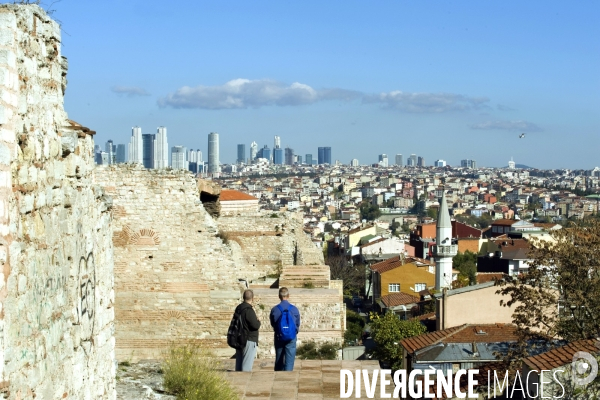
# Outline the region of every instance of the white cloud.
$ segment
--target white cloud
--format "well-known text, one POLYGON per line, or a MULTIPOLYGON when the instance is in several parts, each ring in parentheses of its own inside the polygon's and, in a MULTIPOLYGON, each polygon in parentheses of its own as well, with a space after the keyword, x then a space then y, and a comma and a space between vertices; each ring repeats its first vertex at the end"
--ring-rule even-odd
POLYGON ((149 93, 144 89, 140 87, 134 86, 113 86, 111 89, 112 92, 119 94, 127 95, 128 97, 139 96, 150 96, 150 93, 149 93))
POLYGON ((382 105, 387 108, 414 113, 439 113, 451 111, 461 111, 486 107, 490 99, 483 97, 471 97, 449 93, 410 93, 399 91, 386 92, 374 95, 367 95, 363 97, 363 103, 377 103, 382 105))
POLYGON ((278 106, 292 106, 310 104, 324 100, 352 100, 360 95, 355 92, 339 89, 332 89, 316 90, 308 85, 296 82, 288 86, 280 82, 264 79, 258 80, 236 79, 219 86, 203 86, 191 87, 185 86, 163 98, 158 100, 160 107, 169 106, 176 108, 225 109, 248 108, 256 108, 273 105, 278 106))
POLYGON ((482 123, 474 124, 470 126, 471 129, 482 130, 504 130, 515 131, 534 132, 538 132, 543 130, 539 126, 533 123, 521 120, 517 120, 515 121, 487 121, 482 123))
POLYGON ((378 104, 384 108, 416 113, 436 113, 484 108, 488 108, 489 99, 484 97, 471 97, 448 93, 407 93, 398 91, 376 94, 367 94, 356 91, 338 88, 320 89, 315 89, 308 85, 296 82, 289 85, 273 80, 263 79, 259 80, 235 79, 222 85, 214 86, 199 86, 193 87, 185 86, 158 100, 158 104, 162 107, 210 109, 233 109, 256 108, 267 106, 289 106, 306 105, 328 100, 349 101, 361 99, 364 104, 378 104))

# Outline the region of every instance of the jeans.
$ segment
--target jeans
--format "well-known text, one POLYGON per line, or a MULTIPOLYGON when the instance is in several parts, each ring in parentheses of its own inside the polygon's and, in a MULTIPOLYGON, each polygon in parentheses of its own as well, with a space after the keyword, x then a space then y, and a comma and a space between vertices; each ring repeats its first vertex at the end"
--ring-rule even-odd
POLYGON ((296 353, 296 338, 289 341, 281 341, 275 338, 275 349, 276 353, 275 366, 274 371, 293 371, 294 364, 296 353))
POLYGON ((236 349, 236 371, 252 371, 253 364, 257 351, 257 343, 252 341, 248 341, 244 349, 236 349))

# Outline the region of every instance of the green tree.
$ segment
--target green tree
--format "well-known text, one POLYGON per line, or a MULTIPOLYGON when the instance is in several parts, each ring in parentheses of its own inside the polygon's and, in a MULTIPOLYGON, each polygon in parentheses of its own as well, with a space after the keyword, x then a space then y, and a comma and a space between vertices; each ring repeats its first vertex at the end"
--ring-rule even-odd
POLYGON ((436 208, 430 208, 428 209, 427 210, 427 216, 428 216, 436 220, 437 220, 438 216, 438 209, 436 208))
POLYGON ((371 335, 376 344, 375 348, 370 351, 374 358, 379 360, 388 362, 394 370, 402 368, 403 349, 399 344, 403 339, 425 333, 427 328, 417 319, 405 320, 401 320, 393 313, 390 312, 383 315, 371 314, 371 335))
POLYGON ((474 253, 467 250, 463 253, 459 253, 453 257, 453 268, 459 271, 459 275, 458 277, 459 285, 456 287, 461 287, 476 284, 476 275, 477 269, 476 265, 477 259, 477 254, 474 253))
POLYGON ((362 202, 360 208, 361 219, 365 219, 369 221, 371 221, 376 220, 380 215, 381 217, 381 212, 378 206, 367 201, 362 202))
MULTIPOLYGON (((513 320, 521 339, 513 351, 504 360, 508 368, 518 368, 523 357, 528 356, 528 347, 524 344, 529 339, 538 338, 540 333, 548 338, 560 338, 570 341, 595 338, 600 330, 600 247, 600 221, 594 220, 587 223, 576 223, 550 233, 554 241, 532 240, 529 255, 531 261, 527 272, 515 277, 510 277, 498 283, 500 287, 497 293, 508 296, 509 301, 501 301, 502 305, 514 307, 513 320)), ((588 385, 587 389, 598 389, 598 385, 588 385)))
POLYGON ((345 345, 354 345, 357 339, 360 339, 365 326, 365 322, 364 318, 357 313, 351 310, 346 310, 346 330, 344 333, 344 341, 345 345))

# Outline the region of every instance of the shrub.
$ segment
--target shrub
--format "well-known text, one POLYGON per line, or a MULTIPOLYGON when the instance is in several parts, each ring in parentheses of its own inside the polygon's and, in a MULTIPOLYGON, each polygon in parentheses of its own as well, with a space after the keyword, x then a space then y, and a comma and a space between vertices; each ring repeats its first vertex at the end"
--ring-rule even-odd
POLYGON ((277 213, 272 213, 270 216, 270 218, 277 218, 279 217, 277 213))
POLYGON ((172 346, 167 352, 163 366, 164 377, 163 385, 166 391, 180 399, 193 400, 210 400, 214 399, 237 400, 238 396, 234 389, 218 369, 218 362, 206 348, 189 345, 178 347, 172 346))
POLYGON ((314 289, 314 284, 311 279, 308 279, 308 278, 303 281, 303 288, 312 289, 314 289))
POLYGON ((364 319, 357 313, 348 309, 346 312, 346 330, 344 333, 344 342, 346 346, 354 345, 356 342, 356 340, 361 338, 364 329, 365 323, 364 319))
POLYGON ((323 343, 320 347, 313 341, 302 344, 298 347, 296 353, 296 357, 301 360, 333 360, 337 359, 337 351, 340 347, 335 344, 329 343, 323 343))

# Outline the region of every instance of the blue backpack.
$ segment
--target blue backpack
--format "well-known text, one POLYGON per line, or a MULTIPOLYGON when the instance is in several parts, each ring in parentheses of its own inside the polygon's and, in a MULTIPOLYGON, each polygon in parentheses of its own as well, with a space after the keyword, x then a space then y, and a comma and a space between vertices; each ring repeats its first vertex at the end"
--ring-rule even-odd
POLYGON ((289 311, 289 308, 284 310, 281 305, 277 305, 278 309, 282 312, 277 322, 277 328, 278 338, 283 341, 288 341, 292 340, 296 338, 297 329, 294 317, 289 311))

